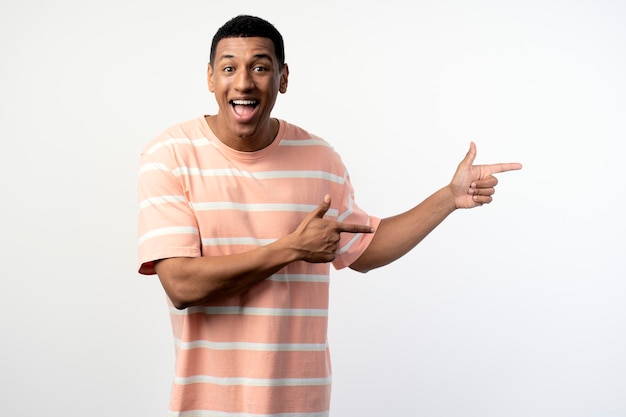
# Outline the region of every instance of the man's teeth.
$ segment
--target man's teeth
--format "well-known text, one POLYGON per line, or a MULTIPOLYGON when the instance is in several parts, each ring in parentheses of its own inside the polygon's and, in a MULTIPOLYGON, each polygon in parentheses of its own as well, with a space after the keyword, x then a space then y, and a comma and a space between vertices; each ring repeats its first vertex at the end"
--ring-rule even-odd
POLYGON ((232 104, 235 105, 255 105, 256 103, 256 101, 252 100, 232 100, 232 104))

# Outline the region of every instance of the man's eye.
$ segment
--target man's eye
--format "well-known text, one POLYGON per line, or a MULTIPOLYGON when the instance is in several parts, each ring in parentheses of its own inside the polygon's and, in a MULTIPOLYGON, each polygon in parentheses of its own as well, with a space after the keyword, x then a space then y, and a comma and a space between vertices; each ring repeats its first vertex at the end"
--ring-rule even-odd
POLYGON ((234 68, 232 67, 226 67, 222 70, 225 72, 230 72, 234 71, 234 68))
POLYGON ((267 68, 263 66, 257 66, 252 69, 256 72, 262 72, 267 71, 267 68))

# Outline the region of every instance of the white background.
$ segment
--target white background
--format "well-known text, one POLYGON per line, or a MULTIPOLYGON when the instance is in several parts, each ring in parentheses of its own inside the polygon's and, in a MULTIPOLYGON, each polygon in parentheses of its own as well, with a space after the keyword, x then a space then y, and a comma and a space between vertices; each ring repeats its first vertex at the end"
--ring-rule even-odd
POLYGON ((238 13, 257 14, 273 22, 284 35, 291 73, 288 93, 278 99, 274 114, 329 139, 348 164, 360 205, 376 216, 388 216, 409 208, 448 182, 472 139, 478 144, 478 163, 520 161, 524 170, 502 174, 493 205, 455 213, 415 250, 394 264, 363 276, 348 270, 333 272, 330 340, 333 354, 334 380, 332 416, 626 417, 625 151, 626 129, 626 5, 618 1, 398 1, 370 2, 222 1, 78 1, 8 0, 0 4, 0 166, 2 198, 0 206, 0 334, 0 411, 5 416, 165 416, 173 367, 173 347, 164 296, 157 279, 136 274, 136 180, 139 151, 147 141, 171 124, 217 110, 204 78, 211 37, 220 25, 238 13))

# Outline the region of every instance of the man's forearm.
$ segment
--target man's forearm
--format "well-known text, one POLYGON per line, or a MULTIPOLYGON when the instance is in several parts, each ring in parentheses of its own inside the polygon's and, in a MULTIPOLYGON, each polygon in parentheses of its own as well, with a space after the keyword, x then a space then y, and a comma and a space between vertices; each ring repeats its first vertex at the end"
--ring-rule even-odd
POLYGON ((192 258, 171 258, 162 260, 156 263, 155 268, 161 282, 168 296, 176 308, 182 309, 190 306, 219 301, 242 293, 278 271, 286 265, 298 259, 297 254, 285 241, 278 241, 245 253, 225 256, 211 256, 192 258))
POLYGON ((388 264, 403 256, 418 244, 450 214, 456 209, 453 196, 448 187, 444 187, 433 194, 411 210, 395 216, 383 219, 377 229, 371 243, 362 255, 349 267, 360 272, 365 272, 388 264))

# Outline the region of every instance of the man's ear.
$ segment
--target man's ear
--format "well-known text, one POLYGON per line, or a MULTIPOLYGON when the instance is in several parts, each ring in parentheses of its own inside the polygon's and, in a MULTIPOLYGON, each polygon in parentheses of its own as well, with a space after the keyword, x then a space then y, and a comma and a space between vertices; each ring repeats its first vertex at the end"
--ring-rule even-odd
POLYGON ((208 87, 209 91, 213 93, 215 92, 215 88, 213 78, 213 70, 211 65, 209 62, 207 72, 207 79, 208 87))
POLYGON ((282 70, 279 89, 280 93, 284 94, 287 90, 288 83, 289 69, 287 64, 285 63, 282 70))

